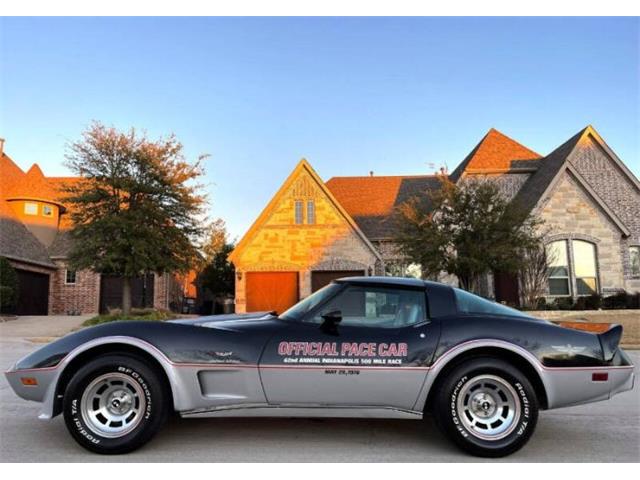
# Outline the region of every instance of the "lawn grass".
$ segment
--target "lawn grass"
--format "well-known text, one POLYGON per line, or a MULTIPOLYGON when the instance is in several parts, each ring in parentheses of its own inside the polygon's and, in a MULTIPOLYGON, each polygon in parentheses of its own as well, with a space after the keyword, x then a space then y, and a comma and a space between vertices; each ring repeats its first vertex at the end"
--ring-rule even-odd
POLYGON ((119 310, 108 314, 98 315, 83 322, 82 326, 92 326, 110 322, 131 320, 140 321, 163 321, 176 318, 180 315, 167 311, 146 309, 133 309, 129 315, 124 315, 119 310))

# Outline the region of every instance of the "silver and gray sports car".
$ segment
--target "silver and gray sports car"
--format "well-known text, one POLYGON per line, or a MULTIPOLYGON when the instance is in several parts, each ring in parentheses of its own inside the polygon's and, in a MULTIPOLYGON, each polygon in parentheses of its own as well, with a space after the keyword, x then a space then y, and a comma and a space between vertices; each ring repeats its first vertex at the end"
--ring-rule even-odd
POLYGON ((524 445, 533 433, 540 410, 603 400, 634 387, 633 365, 619 345, 623 327, 617 325, 569 324, 564 326, 541 320, 450 286, 418 280, 383 277, 353 277, 335 281, 279 315, 273 312, 215 316, 165 322, 117 322, 84 329, 66 336, 21 359, 5 374, 14 390, 22 398, 44 403, 41 418, 50 419, 61 413, 72 436, 84 447, 100 454, 128 453, 148 442, 174 410, 184 417, 269 416, 302 417, 372 417, 419 419, 431 413, 442 432, 464 450, 475 455, 494 457, 510 454, 524 445))

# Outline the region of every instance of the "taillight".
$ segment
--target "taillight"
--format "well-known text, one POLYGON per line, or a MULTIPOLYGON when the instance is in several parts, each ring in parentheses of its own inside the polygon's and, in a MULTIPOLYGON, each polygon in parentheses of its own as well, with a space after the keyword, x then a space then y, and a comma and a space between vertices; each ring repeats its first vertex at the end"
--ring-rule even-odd
POLYGON ((608 372, 595 372, 593 373, 592 374, 592 381, 597 382, 604 382, 608 381, 608 372))

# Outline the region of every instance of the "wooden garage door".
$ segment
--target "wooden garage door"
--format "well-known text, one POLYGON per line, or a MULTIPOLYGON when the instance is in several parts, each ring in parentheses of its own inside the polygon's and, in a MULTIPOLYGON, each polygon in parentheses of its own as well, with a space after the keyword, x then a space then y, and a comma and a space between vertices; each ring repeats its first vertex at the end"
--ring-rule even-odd
POLYGON ((17 304, 15 310, 16 315, 48 315, 49 286, 49 275, 23 270, 16 269, 19 291, 17 304))
POLYGON ((298 292, 298 272, 248 272, 246 275, 246 312, 267 311, 274 311, 281 313, 296 303, 299 299, 298 292))
POLYGON ((339 271, 312 271, 312 293, 318 290, 332 281, 343 277, 358 276, 363 276, 365 272, 362 270, 343 270, 339 271))

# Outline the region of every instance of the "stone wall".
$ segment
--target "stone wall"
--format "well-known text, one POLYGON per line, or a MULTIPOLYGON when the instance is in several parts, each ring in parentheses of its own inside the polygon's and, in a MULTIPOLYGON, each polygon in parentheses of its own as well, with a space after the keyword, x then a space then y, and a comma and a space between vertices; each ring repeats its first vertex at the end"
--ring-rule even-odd
MULTIPOLYGON (((591 199, 569 172, 565 171, 558 180, 550 197, 540 206, 538 211, 541 218, 545 221, 544 228, 550 231, 549 240, 564 239, 580 239, 589 241, 595 244, 598 258, 598 272, 600 288, 608 289, 621 288, 624 284, 622 262, 620 247, 621 232, 609 218, 591 199)), ((572 289, 575 293, 575 284, 572 289)))
POLYGON ((569 160, 579 173, 614 212, 632 233, 628 238, 620 238, 620 243, 625 282, 624 287, 630 291, 640 291, 640 278, 632 278, 630 270, 629 247, 633 245, 640 245, 640 193, 637 187, 600 146, 590 134, 580 142, 569 160))
POLYGON ((246 242, 239 255, 234 261, 237 272, 241 273, 241 280, 236 274, 236 311, 243 312, 246 304, 245 272, 258 271, 297 271, 299 275, 299 294, 301 298, 311 293, 311 270, 333 270, 360 269, 366 272, 376 270, 377 257, 372 250, 356 232, 309 172, 302 168, 297 176, 286 190, 282 191, 276 199, 276 203, 262 223, 248 232, 246 242), (302 200, 305 205, 304 224, 295 224, 295 200, 302 200), (315 206, 315 222, 308 225, 306 215, 306 206, 308 201, 313 201, 315 206))

